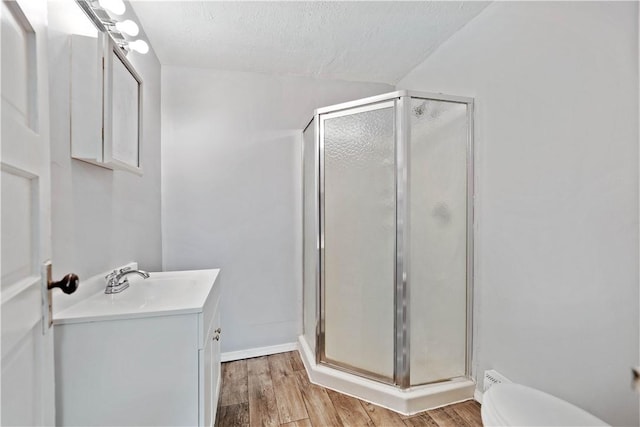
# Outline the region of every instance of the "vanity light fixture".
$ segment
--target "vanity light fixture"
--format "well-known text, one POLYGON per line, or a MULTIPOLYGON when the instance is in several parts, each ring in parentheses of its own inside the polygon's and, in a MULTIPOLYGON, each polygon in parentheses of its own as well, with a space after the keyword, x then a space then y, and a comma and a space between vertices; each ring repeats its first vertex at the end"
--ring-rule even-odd
POLYGON ((142 54, 144 54, 148 53, 149 49, 149 48, 148 44, 143 40, 139 39, 128 43, 128 47, 132 50, 133 50, 142 54))
POLYGON ((127 53, 133 51, 143 54, 149 53, 149 44, 145 41, 140 39, 136 40, 129 40, 124 36, 134 37, 139 34, 139 27, 137 23, 130 19, 119 21, 112 16, 115 15, 121 15, 126 11, 126 7, 123 0, 76 0, 77 3, 93 22, 99 31, 106 32, 112 38, 115 43, 127 53))
POLYGON ((116 15, 120 16, 125 12, 126 8, 125 4, 124 4, 123 0, 97 0, 100 7, 116 15))
POLYGON ((129 19, 124 21, 115 23, 115 28, 120 32, 126 34, 130 36, 137 36, 139 33, 139 28, 137 24, 129 19))

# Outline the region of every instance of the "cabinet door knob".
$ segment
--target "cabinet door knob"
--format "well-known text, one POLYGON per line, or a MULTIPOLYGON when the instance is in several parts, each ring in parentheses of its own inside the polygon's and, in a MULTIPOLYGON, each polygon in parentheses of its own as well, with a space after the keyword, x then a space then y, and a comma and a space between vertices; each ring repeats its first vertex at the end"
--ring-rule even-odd
POLYGON ((221 332, 221 328, 217 328, 216 330, 213 331, 217 334, 220 334, 221 332))
POLYGON ((211 339, 213 340, 218 341, 220 340, 220 336, 221 335, 217 334, 211 339))

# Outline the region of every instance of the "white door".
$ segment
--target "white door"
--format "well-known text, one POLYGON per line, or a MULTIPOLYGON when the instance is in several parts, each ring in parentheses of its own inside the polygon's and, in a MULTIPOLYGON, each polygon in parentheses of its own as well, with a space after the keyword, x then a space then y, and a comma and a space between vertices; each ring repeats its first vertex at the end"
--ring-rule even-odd
POLYGON ((51 250, 50 219, 50 166, 47 58, 47 0, 1 0, 1 156, 1 255, 0 273, 1 347, 1 425, 51 425, 55 423, 53 344, 53 330, 44 319, 43 298, 46 294, 46 284, 42 276, 43 265, 50 257, 51 250))

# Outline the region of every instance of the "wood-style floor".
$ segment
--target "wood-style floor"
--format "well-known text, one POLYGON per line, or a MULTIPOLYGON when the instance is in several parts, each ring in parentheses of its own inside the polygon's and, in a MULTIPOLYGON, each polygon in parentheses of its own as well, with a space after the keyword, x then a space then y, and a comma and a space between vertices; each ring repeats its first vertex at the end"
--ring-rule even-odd
POLYGON ((480 405, 474 401, 469 401, 428 411, 407 417, 386 409, 310 383, 298 352, 289 352, 268 356, 230 362, 222 364, 222 386, 217 415, 216 426, 223 427, 248 426, 326 427, 341 426, 398 426, 461 427, 482 426, 480 414, 480 405))

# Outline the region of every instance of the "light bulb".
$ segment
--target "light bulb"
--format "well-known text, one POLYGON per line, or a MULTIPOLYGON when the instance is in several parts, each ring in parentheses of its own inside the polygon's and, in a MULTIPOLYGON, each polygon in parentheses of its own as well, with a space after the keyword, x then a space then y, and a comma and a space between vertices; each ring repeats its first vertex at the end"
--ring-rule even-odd
POLYGON ((99 0, 98 2, 101 7, 111 12, 116 15, 121 15, 125 12, 126 8, 125 4, 124 4, 123 0, 99 0))
POLYGON ((139 39, 128 43, 129 49, 133 50, 142 54, 146 54, 149 50, 149 45, 143 40, 139 39))
POLYGON ((137 36, 139 32, 139 28, 138 26, 134 21, 130 20, 126 20, 121 22, 116 22, 115 26, 117 30, 128 35, 133 36, 137 36))

